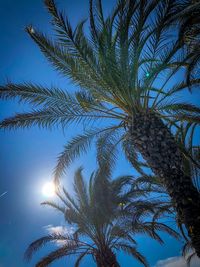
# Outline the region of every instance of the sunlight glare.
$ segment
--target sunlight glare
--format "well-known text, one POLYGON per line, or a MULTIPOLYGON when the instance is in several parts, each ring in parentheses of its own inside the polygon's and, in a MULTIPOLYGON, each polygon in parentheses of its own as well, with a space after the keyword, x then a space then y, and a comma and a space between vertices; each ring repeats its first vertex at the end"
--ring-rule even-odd
POLYGON ((55 196, 56 190, 55 191, 55 186, 53 182, 48 182, 44 184, 42 188, 42 192, 43 196, 47 197, 51 197, 55 196))

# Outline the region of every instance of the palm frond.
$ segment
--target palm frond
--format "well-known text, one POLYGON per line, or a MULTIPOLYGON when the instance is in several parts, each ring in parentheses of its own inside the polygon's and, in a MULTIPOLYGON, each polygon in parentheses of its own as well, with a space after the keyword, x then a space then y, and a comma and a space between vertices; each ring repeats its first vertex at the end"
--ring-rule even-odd
POLYGON ((66 114, 61 110, 52 108, 47 108, 49 109, 33 110, 32 112, 24 113, 19 113, 12 117, 8 118, 4 120, 0 123, 0 128, 5 129, 29 128, 29 127, 37 125, 38 126, 44 128, 50 128, 61 123, 63 125, 64 122, 66 118, 66 114))
MULTIPOLYGON (((67 237, 60 234, 53 234, 51 235, 50 235, 42 237, 30 244, 28 248, 25 253, 25 258, 26 260, 30 260, 35 252, 42 248, 44 246, 49 242, 63 241, 67 241, 67 237)), ((69 247, 71 245, 70 241, 69 243, 69 247)), ((74 243, 73 241, 73 245, 74 247, 74 243)), ((67 245, 66 248, 67 250, 67 245)))
POLYGON ((157 107, 158 110, 162 109, 163 110, 169 113, 177 112, 178 113, 183 113, 183 115, 186 111, 189 115, 189 113, 193 114, 193 113, 195 114, 200 113, 200 109, 199 107, 189 103, 178 103, 176 102, 171 104, 165 103, 163 101, 162 105, 157 107))
POLYGON ((145 175, 145 173, 143 169, 143 167, 147 167, 147 165, 141 160, 139 160, 139 154, 133 145, 129 141, 129 135, 125 135, 122 144, 122 148, 125 154, 125 155, 128 160, 132 165, 137 172, 142 175, 145 175))
POLYGON ((131 175, 126 175, 128 176, 120 176, 115 178, 115 180, 111 181, 111 185, 113 192, 120 193, 124 188, 126 186, 129 184, 130 184, 130 183, 133 178, 131 175))
POLYGON ((94 128, 94 126, 92 130, 85 131, 85 133, 80 135, 75 136, 71 141, 70 140, 66 146, 65 146, 63 151, 58 158, 57 166, 56 167, 54 172, 56 181, 58 181, 61 176, 63 175, 66 168, 75 158, 79 157, 82 153, 87 152, 90 147, 93 140, 103 133, 108 133, 111 131, 119 129, 119 127, 117 126, 109 126, 111 127, 101 128, 94 128))
POLYGON ((102 88, 106 88, 105 82, 103 82, 100 76, 86 65, 84 61, 79 58, 74 57, 74 55, 69 53, 64 47, 57 43, 51 40, 46 36, 38 31, 34 30, 34 34, 32 31, 30 26, 27 30, 32 39, 37 43, 41 50, 44 54, 57 70, 66 76, 70 77, 76 84, 84 88, 90 89, 92 92, 96 92, 96 95, 100 90, 102 95, 107 99, 108 95, 102 88))
POLYGON ((88 256, 86 255, 91 254, 90 249, 86 250, 86 251, 81 253, 76 260, 76 263, 75 261, 74 267, 79 267, 81 262, 85 256, 88 256))
POLYGON ((86 63, 91 67, 90 63, 91 61, 93 66, 94 66, 96 62, 96 58, 94 54, 93 50, 90 44, 86 38, 83 31, 83 27, 86 20, 84 20, 79 23, 74 31, 73 30, 68 19, 66 15, 65 15, 61 12, 58 11, 54 1, 52 0, 46 0, 45 3, 49 11, 52 16, 52 23, 57 33, 59 41, 69 50, 75 55, 82 57, 85 62, 86 63))
POLYGON ((137 244, 135 240, 131 235, 130 232, 126 230, 124 226, 116 225, 114 225, 110 230, 108 239, 111 244, 113 244, 117 243, 117 241, 122 239, 132 243, 132 244, 137 244))
POLYGON ((159 231, 164 232, 177 239, 181 239, 180 238, 179 232, 178 234, 177 231, 174 230, 170 227, 165 224, 160 222, 156 222, 154 223, 151 222, 149 223, 152 227, 154 232, 155 231, 159 231))
POLYGON ((123 244, 119 244, 115 245, 116 247, 121 249, 124 252, 132 256, 133 257, 142 264, 146 267, 149 267, 149 265, 145 257, 138 252, 135 247, 125 244, 121 243, 123 244))
POLYGON ((61 107, 52 107, 35 110, 25 113, 20 113, 10 118, 8 118, 4 120, 0 123, 0 128, 6 129, 29 128, 29 127, 37 125, 38 127, 47 128, 51 129, 53 126, 57 126, 61 125, 63 129, 64 128, 73 122, 76 123, 80 123, 84 121, 89 123, 94 122, 101 118, 96 114, 98 113, 88 113, 81 109, 81 108, 72 110, 71 111, 69 107, 64 107, 64 109, 61 105, 61 107))
POLYGON ((74 190, 77 196, 79 203, 79 204, 82 209, 86 208, 87 209, 89 204, 88 201, 89 203, 88 195, 87 186, 84 180, 82 172, 83 168, 81 167, 75 172, 74 181, 74 190))
POLYGON ((199 113, 192 113, 194 114, 189 113, 185 113, 185 114, 181 112, 179 113, 178 113, 174 115, 173 114, 174 119, 179 121, 181 122, 185 122, 197 124, 199 125, 200 124, 200 120, 199 113))
POLYGON ((103 166, 103 170, 108 172, 111 171, 114 166, 116 161, 117 147, 120 142, 121 138, 120 135, 119 128, 114 127, 109 129, 108 130, 101 133, 100 134, 97 140, 96 146, 97 148, 97 160, 100 167, 103 166))
POLYGON ((51 207, 63 213, 64 215, 65 213, 65 208, 53 202, 47 201, 43 202, 42 201, 41 205, 46 205, 51 207))
POLYGON ((66 246, 64 246, 50 253, 46 256, 42 258, 39 262, 37 262, 35 266, 38 267, 46 267, 50 265, 54 261, 66 256, 71 255, 75 255, 79 253, 77 252, 76 251, 76 247, 74 247, 70 249, 66 246))
POLYGON ((4 86, 0 86, 0 98, 3 99, 10 99, 17 98, 21 101, 23 101, 37 106, 39 105, 43 105, 47 107, 53 107, 56 105, 60 106, 63 105, 66 107, 70 105, 76 105, 74 97, 67 92, 58 88, 53 87, 49 88, 43 86, 30 83, 18 84, 14 84, 10 83, 4 86))

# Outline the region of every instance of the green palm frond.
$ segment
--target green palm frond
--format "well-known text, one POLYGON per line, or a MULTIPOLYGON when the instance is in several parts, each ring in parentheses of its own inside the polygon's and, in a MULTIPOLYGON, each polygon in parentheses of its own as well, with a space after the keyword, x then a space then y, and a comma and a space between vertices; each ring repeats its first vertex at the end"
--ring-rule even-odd
POLYGON ((74 265, 74 267, 79 267, 81 262, 85 256, 88 256, 86 255, 90 254, 90 249, 89 249, 84 252, 80 253, 80 255, 78 256, 74 265))
POLYGON ((125 187, 129 185, 130 185, 131 182, 133 178, 133 176, 129 175, 125 176, 122 176, 116 177, 116 179, 111 182, 111 186, 114 193, 115 192, 117 194, 123 193, 122 192, 122 191, 124 188, 125 187))
POLYGON ((107 239, 108 239, 111 244, 117 242, 118 239, 123 239, 136 245, 137 243, 135 239, 134 240, 130 233, 130 232, 127 231, 124 226, 116 225, 114 225, 110 230, 109 234, 107 239))
MULTIPOLYGON (((25 253, 25 259, 30 260, 35 252, 42 248, 44 246, 49 242, 65 241, 69 241, 69 247, 73 242, 73 248, 74 246, 74 241, 70 239, 70 238, 66 236, 64 236, 60 234, 51 234, 53 235, 44 236, 30 244, 28 248, 25 253), (72 243, 70 243, 71 240, 72 243), (67 239, 69 238, 69 240, 67 239)), ((67 247, 66 248, 67 250, 67 247)))
POLYGON ((120 142, 122 137, 121 137, 120 133, 119 128, 118 128, 112 127, 114 128, 110 128, 110 130, 102 132, 99 136, 97 140, 96 146, 97 148, 97 160, 100 167, 103 166, 104 170, 104 172, 106 167, 107 167, 107 171, 112 170, 115 164, 117 156, 117 147, 120 142))
POLYGON ((194 113, 198 114, 199 112, 200 114, 200 107, 194 105, 189 103, 179 103, 175 102, 171 104, 165 103, 164 103, 160 106, 157 107, 158 110, 162 109, 167 112, 170 113, 170 112, 173 113, 173 112, 182 113, 184 114, 185 112, 193 114, 194 113))
POLYGON ((177 239, 180 239, 180 235, 174 230, 170 227, 163 223, 159 222, 154 222, 156 223, 149 222, 149 223, 152 227, 154 232, 155 230, 157 231, 164 232, 177 239))
POLYGON ((132 186, 135 187, 140 187, 138 188, 145 186, 148 188, 149 186, 154 185, 160 187, 162 187, 163 186, 159 178, 155 176, 151 175, 146 175, 144 176, 140 176, 136 178, 133 180, 132 181, 132 186))
POLYGON ((132 187, 134 191, 136 188, 147 193, 150 192, 152 192, 162 194, 167 194, 166 190, 163 185, 159 177, 149 175, 145 174, 147 175, 141 176, 132 180, 132 187))
POLYGON ((42 109, 36 110, 34 110, 30 112, 18 114, 10 118, 8 118, 4 120, 0 123, 0 128, 7 129, 28 128, 32 126, 36 125, 39 127, 47 128, 51 129, 53 126, 57 126, 61 125, 63 129, 64 128, 73 122, 79 124, 77 123, 85 122, 89 123, 94 122, 98 119, 100 119, 100 117, 96 114, 98 113, 87 113, 79 108, 79 110, 71 110, 68 108, 58 107, 54 107, 50 108, 51 107, 42 109))
POLYGON ((82 153, 86 152, 91 145, 92 141, 102 134, 104 133, 108 135, 109 135, 109 133, 115 130, 116 131, 121 128, 119 127, 121 126, 109 126, 111 127, 103 128, 94 128, 94 126, 92 130, 85 131, 85 133, 76 136, 65 146, 63 151, 58 158, 58 162, 56 167, 55 170, 55 177, 57 182, 64 172, 66 168, 75 158, 79 157, 82 153))
POLYGON ((149 267, 149 263, 148 265, 146 258, 141 254, 137 251, 135 247, 125 244, 121 243, 123 244, 118 243, 120 244, 116 244, 115 247, 119 248, 124 252, 130 255, 140 262, 141 263, 146 267, 149 267))
POLYGON ((43 105, 47 107, 51 107, 56 105, 61 106, 63 106, 62 105, 66 107, 70 105, 73 106, 77 105, 75 98, 66 91, 60 90, 59 88, 51 87, 50 89, 46 87, 29 83, 19 84, 14 84, 10 83, 5 86, 0 86, 0 98, 3 99, 10 99, 17 98, 21 101, 23 101, 37 106, 39 105, 43 105))
MULTIPOLYGON (((157 106, 165 100, 166 98, 175 96, 176 94, 181 92, 183 90, 188 89, 188 85, 185 81, 178 83, 173 86, 168 90, 164 90, 164 88, 162 88, 161 92, 159 93, 163 95, 162 97, 158 98, 160 96, 159 94, 157 98, 156 99, 156 103, 155 101, 154 106, 157 106)), ((199 85, 200 81, 200 79, 194 79, 190 81, 191 85, 191 89, 192 88, 199 85)))
POLYGON ((78 204, 77 204, 75 199, 66 191, 64 187, 62 188, 63 194, 64 199, 65 197, 67 204, 68 202, 68 207, 71 208, 76 209, 74 210, 78 211, 80 210, 78 204))
POLYGON ((41 205, 46 205, 51 207, 63 213, 64 215, 65 213, 65 208, 53 202, 47 201, 43 202, 42 201, 41 205))
POLYGON ((95 95, 100 95, 104 100, 112 102, 111 94, 107 92, 108 88, 112 94, 113 89, 109 87, 111 86, 108 80, 104 81, 99 73, 90 68, 87 64, 82 58, 74 56, 73 51, 70 55, 70 52, 66 50, 66 48, 52 41, 48 37, 41 33, 34 30, 34 34, 31 30, 33 28, 27 28, 28 32, 33 39, 39 46, 41 50, 48 59, 53 65, 59 71, 66 76, 70 77, 76 84, 88 90, 95 95))
POLYGON ((95 58, 96 60, 93 50, 85 36, 83 31, 83 27, 85 22, 85 20, 81 21, 77 26, 74 32, 66 15, 65 15, 61 12, 58 11, 54 1, 52 0, 46 0, 45 3, 49 11, 52 16, 52 21, 55 31, 56 29, 58 39, 67 47, 67 49, 74 53, 74 55, 76 55, 83 58, 84 60, 88 61, 89 66, 89 62, 96 63, 95 58))
POLYGON ((172 116, 176 119, 175 120, 182 122, 187 122, 196 124, 200 124, 200 120, 199 113, 195 113, 193 114, 189 113, 185 113, 185 114, 180 112, 180 113, 174 115, 172 116))
POLYGON ((69 164, 83 152, 86 152, 91 143, 93 138, 99 133, 100 129, 98 128, 99 129, 94 129, 91 131, 86 132, 83 134, 79 135, 75 137, 70 141, 68 143, 64 148, 63 152, 59 155, 57 165, 55 169, 55 174, 56 180, 61 177, 64 171, 69 164))
POLYGON ((50 265, 50 264, 56 260, 58 260, 63 257, 69 255, 75 255, 80 253, 81 252, 76 252, 76 250, 75 249, 71 249, 71 252, 67 246, 62 246, 64 247, 59 248, 54 251, 50 253, 46 256, 42 258, 39 262, 37 262, 35 266, 38 267, 46 267, 50 265))
POLYGON ((83 168, 81 167, 75 172, 74 181, 74 189, 76 194, 77 194, 80 207, 83 209, 86 208, 87 210, 89 203, 88 194, 87 190, 87 186, 84 180, 82 172, 83 168))
POLYGON ((174 218, 174 209, 173 205, 170 201, 166 200, 163 204, 161 202, 161 204, 156 210, 153 216, 153 222, 158 221, 158 220, 163 218, 167 215, 168 217, 172 216, 170 217, 174 218))
POLYGON ((129 135, 125 135, 123 140, 121 144, 123 150, 125 155, 128 160, 132 165, 137 172, 142 175, 145 175, 145 173, 143 169, 143 167, 148 167, 146 163, 139 158, 140 155, 139 154, 135 147, 128 141, 129 139, 129 135))
POLYGON ((6 119, 1 122, 0 127, 6 129, 7 129, 28 128, 34 125, 38 125, 39 127, 50 128, 55 125, 58 124, 64 125, 63 124, 66 118, 66 114, 61 110, 52 108, 48 108, 48 109, 35 110, 31 112, 19 114, 16 114, 15 116, 6 119))
MULTIPOLYGON (((138 198, 138 194, 136 194, 137 198, 135 199, 137 200, 132 199, 125 208, 125 211, 129 213, 127 214, 132 214, 131 221, 131 225, 135 228, 132 230, 134 230, 138 229, 134 226, 141 227, 142 227, 141 220, 148 217, 149 215, 149 217, 156 212, 157 209, 159 204, 163 205, 162 204, 162 202, 156 201, 150 201, 139 199, 137 199, 138 198)), ((141 189, 141 195, 143 195, 143 191, 141 189)), ((133 196, 134 197, 134 194, 132 192, 133 196)))
POLYGON ((146 235, 155 240, 161 244, 164 244, 164 242, 160 235, 159 235, 157 231, 155 231, 154 227, 154 223, 152 226, 151 222, 149 225, 147 222, 144 222, 144 226, 142 228, 140 224, 133 225, 134 229, 134 232, 137 233, 142 233, 146 235))

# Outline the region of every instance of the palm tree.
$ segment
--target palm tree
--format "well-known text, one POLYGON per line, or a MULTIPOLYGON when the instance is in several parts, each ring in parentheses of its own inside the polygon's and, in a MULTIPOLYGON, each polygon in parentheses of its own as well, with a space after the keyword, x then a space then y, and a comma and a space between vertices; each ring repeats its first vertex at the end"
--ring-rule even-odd
POLYGON ((99 170, 91 175, 88 184, 85 181, 82 174, 82 167, 77 170, 74 177, 74 194, 70 195, 64 188, 57 191, 57 195, 61 203, 47 202, 41 204, 50 206, 63 213, 67 224, 75 229, 73 233, 66 233, 66 231, 57 232, 43 237, 33 242, 28 248, 25 254, 26 259, 30 259, 35 252, 49 242, 59 244, 55 251, 52 252, 40 260, 36 265, 38 267, 44 267, 62 257, 74 254, 77 258, 74 266, 78 267, 82 259, 87 255, 91 255, 99 267, 119 267, 115 252, 120 250, 132 256, 145 266, 149 266, 144 256, 138 252, 136 246, 137 244, 134 236, 139 233, 145 234, 162 243, 163 242, 157 231, 163 231, 177 238, 178 234, 168 226, 156 220, 151 221, 153 214, 160 209, 163 203, 156 201, 147 201, 143 198, 146 191, 135 188, 131 184, 132 177, 128 176, 122 176, 112 180, 109 168, 101 167, 99 170))
POLYGON ((198 256, 200 256, 200 196, 183 167, 185 155, 179 147, 174 137, 174 132, 180 123, 198 126, 200 121, 200 108, 186 101, 180 101, 178 97, 181 92, 188 89, 192 90, 199 86, 200 80, 198 76, 187 78, 190 71, 190 64, 198 57, 188 47, 188 41, 181 34, 182 26, 188 24, 192 27, 193 23, 189 18, 192 12, 199 12, 200 3, 187 0, 182 1, 176 0, 119 0, 111 14, 106 17, 103 13, 101 0, 94 1, 90 0, 90 17, 89 22, 90 32, 84 33, 84 25, 88 23, 85 19, 73 29, 67 17, 57 9, 53 0, 46 0, 45 3, 52 17, 52 23, 57 35, 53 40, 31 26, 27 27, 28 33, 55 68, 75 83, 81 89, 74 93, 54 87, 48 88, 34 84, 9 84, 1 86, 0 95, 2 99, 8 99, 17 98, 30 104, 34 109, 26 113, 18 114, 1 122, 1 128, 6 129, 24 128, 34 125, 50 128, 56 125, 66 128, 70 123, 84 124, 84 132, 76 136, 67 144, 59 157, 55 172, 57 181, 65 169, 75 158, 88 149, 94 140, 97 147, 98 160, 104 161, 112 155, 112 165, 115 161, 119 145, 133 166, 142 174, 144 166, 148 166, 162 182, 175 205, 178 216, 185 225, 189 236, 198 256))

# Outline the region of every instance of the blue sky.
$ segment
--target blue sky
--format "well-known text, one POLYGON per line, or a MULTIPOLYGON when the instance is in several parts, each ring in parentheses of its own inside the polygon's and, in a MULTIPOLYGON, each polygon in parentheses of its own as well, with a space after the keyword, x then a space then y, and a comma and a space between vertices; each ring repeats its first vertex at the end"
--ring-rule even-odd
MULTIPOLYGON (((45 227, 48 225, 58 226, 64 223, 62 217, 54 211, 40 206, 40 204, 44 199, 41 193, 41 186, 52 177, 52 171, 55 165, 58 153, 62 151, 63 146, 69 138, 77 132, 77 129, 70 127, 64 134, 60 131, 56 129, 49 131, 39 129, 36 127, 28 130, 6 131, 0 131, 0 195, 5 193, 0 199, 0 267, 14 267, 33 266, 33 262, 29 264, 23 262, 23 253, 28 244, 45 233, 45 227)), ((4 84, 8 81, 17 82, 29 81, 30 82, 35 82, 45 85, 56 85, 64 89, 73 90, 73 85, 65 78, 56 72, 52 68, 36 46, 24 31, 25 26, 32 24, 49 33, 51 32, 49 21, 49 16, 43 4, 42 0, 29 1, 25 0, 1 0, 0 9, 0 21, 1 38, 0 47, 1 54, 0 65, 0 84, 4 84)), ((170 257, 175 257, 180 255, 181 244, 165 235, 166 245, 161 246, 145 237, 138 237, 139 248, 147 257, 152 267, 160 260, 166 259, 170 257)), ((80 19, 87 17, 88 11, 88 0, 58 0, 59 6, 64 7, 71 20, 72 24, 76 23, 80 19)), ((69 191, 71 188, 71 181, 74 170, 82 164, 85 168, 85 176, 89 175, 96 165, 94 150, 89 155, 85 156, 74 162, 67 172, 64 182, 69 191)), ((26 110, 26 106, 13 101, 0 102, 0 120, 12 114, 16 111, 22 111, 26 110)), ((121 155, 114 175, 125 174, 134 174, 134 172, 121 155)), ((119 258, 122 267, 129 266, 133 266, 137 267, 141 266, 135 261, 120 253, 119 258)), ((87 259, 82 267, 93 266, 91 259, 87 259)), ((106 11, 116 1, 110 0, 105 6, 106 11)), ((68 266, 73 267, 73 260, 70 258, 68 266)), ((61 266, 61 261, 52 265, 56 267, 61 266)), ((39 252, 34 259, 36 260, 43 254, 39 252)))

